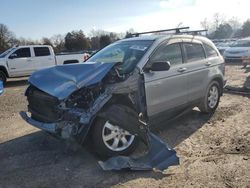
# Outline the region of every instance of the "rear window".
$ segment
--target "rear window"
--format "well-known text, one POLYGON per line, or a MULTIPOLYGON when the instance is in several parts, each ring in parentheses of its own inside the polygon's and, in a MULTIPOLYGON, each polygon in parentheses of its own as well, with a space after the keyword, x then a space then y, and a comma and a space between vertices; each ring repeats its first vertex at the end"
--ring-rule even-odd
POLYGON ((204 43, 203 46, 204 46, 207 57, 214 57, 218 56, 218 54, 215 49, 208 45, 204 43))
POLYGON ((35 56, 49 56, 50 54, 49 48, 47 47, 34 47, 35 56))
POLYGON ((205 59, 205 53, 203 48, 201 44, 193 43, 184 43, 183 45, 186 57, 186 61, 189 62, 197 61, 200 60, 205 59))

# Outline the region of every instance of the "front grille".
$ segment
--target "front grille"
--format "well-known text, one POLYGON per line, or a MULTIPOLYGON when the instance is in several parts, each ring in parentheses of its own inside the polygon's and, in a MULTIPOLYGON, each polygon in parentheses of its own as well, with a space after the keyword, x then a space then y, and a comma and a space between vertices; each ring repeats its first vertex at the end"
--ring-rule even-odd
POLYGON ((31 117, 35 120, 42 122, 48 123, 55 122, 60 118, 60 114, 57 108, 57 107, 59 104, 59 103, 58 99, 46 93, 31 85, 28 89, 26 93, 26 94, 28 101, 28 109, 31 114, 31 117))

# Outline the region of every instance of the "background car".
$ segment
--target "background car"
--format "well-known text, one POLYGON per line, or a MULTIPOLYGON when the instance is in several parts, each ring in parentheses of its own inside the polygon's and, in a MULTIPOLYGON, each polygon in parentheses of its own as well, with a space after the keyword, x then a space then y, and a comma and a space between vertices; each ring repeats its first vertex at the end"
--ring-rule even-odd
POLYGON ((225 50, 224 54, 225 62, 228 63, 243 63, 244 67, 245 66, 250 63, 250 37, 242 39, 241 39, 236 42, 235 43, 231 45, 231 47, 225 50))

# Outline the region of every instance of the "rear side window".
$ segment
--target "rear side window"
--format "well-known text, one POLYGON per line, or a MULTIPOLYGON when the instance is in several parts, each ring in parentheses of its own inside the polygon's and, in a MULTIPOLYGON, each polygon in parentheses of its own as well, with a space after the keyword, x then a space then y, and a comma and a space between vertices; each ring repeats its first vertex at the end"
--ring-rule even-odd
POLYGON ((189 62, 205 59, 205 53, 203 48, 201 44, 193 43, 183 43, 183 45, 186 57, 186 61, 189 62))
POLYGON ((34 47, 35 56, 49 56, 50 54, 49 48, 47 47, 34 47))
POLYGON ((12 54, 16 54, 16 57, 14 58, 20 58, 31 57, 30 48, 21 48, 17 50, 12 54))
POLYGON ((161 47, 157 49, 157 50, 152 57, 150 61, 151 63, 156 62, 164 62, 169 61, 171 65, 183 64, 182 63, 182 57, 181 48, 179 43, 175 43, 175 44, 166 45, 166 44, 161 46, 161 47))
POLYGON ((208 57, 214 57, 218 56, 218 54, 215 49, 208 45, 204 43, 203 45, 205 49, 206 55, 208 57))

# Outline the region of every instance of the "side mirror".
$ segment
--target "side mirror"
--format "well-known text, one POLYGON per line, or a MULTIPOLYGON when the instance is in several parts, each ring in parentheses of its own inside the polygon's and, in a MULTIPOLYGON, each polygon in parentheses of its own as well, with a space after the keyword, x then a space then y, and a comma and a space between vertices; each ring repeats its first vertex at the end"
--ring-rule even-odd
POLYGON ((17 54, 14 53, 10 55, 9 58, 9 59, 13 59, 17 57, 17 54))
POLYGON ((150 71, 150 70, 153 71, 166 71, 170 69, 170 65, 171 66, 169 61, 165 61, 167 62, 153 62, 151 67, 150 67, 145 70, 150 71))

